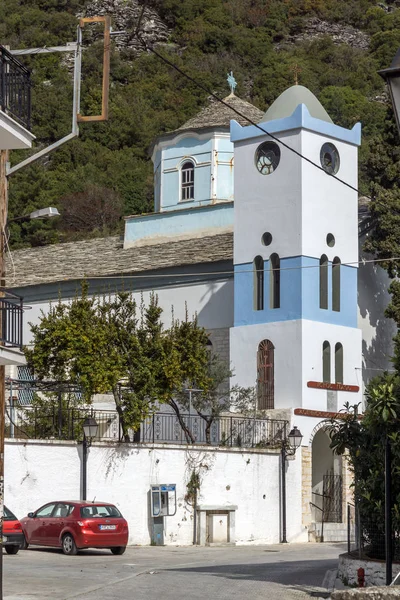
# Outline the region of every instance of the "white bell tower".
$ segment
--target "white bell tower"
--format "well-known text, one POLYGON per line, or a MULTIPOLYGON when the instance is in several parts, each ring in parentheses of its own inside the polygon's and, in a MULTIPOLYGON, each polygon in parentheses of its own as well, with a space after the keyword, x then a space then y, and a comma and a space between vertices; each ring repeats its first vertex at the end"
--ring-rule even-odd
POLYGON ((318 100, 306 87, 296 85, 285 91, 266 112, 260 124, 273 138, 253 126, 241 127, 236 121, 231 121, 231 139, 234 144, 235 173, 234 232, 234 326, 231 330, 230 352, 236 383, 243 386, 258 386, 259 409, 303 408, 311 410, 337 412, 347 400, 355 404, 361 400, 361 332, 357 327, 358 211, 357 183, 358 151, 362 128, 358 123, 350 130, 335 125, 318 100), (332 175, 346 182, 346 186, 332 175))

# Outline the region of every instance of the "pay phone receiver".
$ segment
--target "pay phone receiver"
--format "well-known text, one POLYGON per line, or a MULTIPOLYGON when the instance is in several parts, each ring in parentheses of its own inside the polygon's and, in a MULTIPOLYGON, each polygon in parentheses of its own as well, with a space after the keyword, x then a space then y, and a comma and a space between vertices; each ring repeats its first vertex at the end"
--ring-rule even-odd
POLYGON ((176 484, 162 484, 151 486, 151 511, 152 517, 173 516, 176 514, 177 507, 176 502, 176 484))

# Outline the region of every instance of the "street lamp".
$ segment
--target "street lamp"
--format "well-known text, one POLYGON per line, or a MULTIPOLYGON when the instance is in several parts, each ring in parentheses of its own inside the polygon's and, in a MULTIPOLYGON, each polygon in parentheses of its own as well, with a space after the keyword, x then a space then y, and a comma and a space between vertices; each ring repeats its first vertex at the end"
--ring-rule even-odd
POLYGON ((90 417, 86 417, 83 423, 83 431, 84 435, 82 443, 82 500, 86 502, 87 496, 87 462, 88 448, 91 446, 92 440, 97 434, 98 428, 98 424, 95 418, 92 416, 90 417))
POLYGON ((282 488, 282 534, 281 543, 287 543, 286 502, 286 459, 290 456, 294 456, 302 441, 303 436, 298 428, 295 425, 286 437, 286 428, 285 431, 285 437, 282 442, 281 451, 282 488))
POLYGON ((55 217, 60 216, 58 209, 53 207, 48 207, 36 210, 28 214, 12 218, 7 220, 7 223, 22 220, 46 220, 55 217))

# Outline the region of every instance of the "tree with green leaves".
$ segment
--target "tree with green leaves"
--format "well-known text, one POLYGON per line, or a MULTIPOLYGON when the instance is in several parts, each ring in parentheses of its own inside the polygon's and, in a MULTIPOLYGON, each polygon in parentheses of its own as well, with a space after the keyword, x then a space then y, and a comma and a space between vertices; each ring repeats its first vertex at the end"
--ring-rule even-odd
MULTIPOLYGON (((59 302, 51 307, 48 314, 43 313, 38 324, 32 325, 33 345, 25 350, 28 365, 34 369, 35 375, 39 380, 69 381, 81 386, 86 403, 91 403, 95 394, 112 392, 120 419, 123 437, 126 441, 130 441, 130 430, 137 430, 144 419, 165 403, 169 405, 175 412, 188 441, 195 441, 182 415, 182 407, 179 403, 180 391, 188 384, 202 389, 206 396, 217 384, 210 367, 210 357, 207 344, 208 336, 205 330, 198 325, 196 318, 190 320, 187 313, 183 321, 174 320, 170 328, 164 328, 161 319, 162 311, 155 294, 151 294, 148 306, 142 301, 139 307, 130 293, 122 291, 111 297, 88 297, 88 286, 84 282, 81 294, 68 303, 59 302)), ((211 413, 216 415, 216 408, 213 403, 211 413)))
POLYGON ((399 430, 400 412, 400 378, 398 374, 390 374, 384 373, 370 382, 366 390, 366 398, 367 402, 364 414, 360 417, 357 405, 353 406, 347 405, 341 417, 333 420, 327 428, 331 438, 331 448, 339 455, 346 453, 354 475, 354 497, 359 512, 362 532, 369 554, 375 558, 383 558, 384 550, 384 499, 385 495, 384 466, 385 445, 387 438, 391 444, 392 462, 393 531, 400 532, 400 480, 399 476, 400 454, 400 434, 399 430))

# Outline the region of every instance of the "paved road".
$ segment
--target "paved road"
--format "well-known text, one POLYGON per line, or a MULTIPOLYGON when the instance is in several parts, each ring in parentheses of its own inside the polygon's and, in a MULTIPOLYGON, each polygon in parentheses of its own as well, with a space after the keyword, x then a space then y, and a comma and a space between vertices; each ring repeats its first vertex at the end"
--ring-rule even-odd
POLYGON ((326 596, 326 589, 321 587, 326 571, 337 567, 337 555, 345 550, 342 544, 297 544, 293 545, 224 547, 199 548, 193 547, 131 547, 120 557, 111 555, 108 551, 85 551, 74 557, 68 557, 56 550, 33 548, 13 556, 4 555, 5 600, 115 600, 203 600, 211 598, 222 600, 303 600, 326 596))

